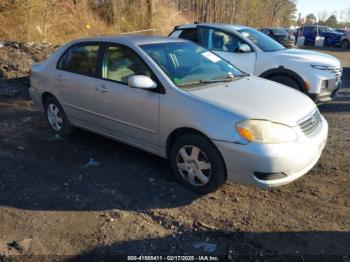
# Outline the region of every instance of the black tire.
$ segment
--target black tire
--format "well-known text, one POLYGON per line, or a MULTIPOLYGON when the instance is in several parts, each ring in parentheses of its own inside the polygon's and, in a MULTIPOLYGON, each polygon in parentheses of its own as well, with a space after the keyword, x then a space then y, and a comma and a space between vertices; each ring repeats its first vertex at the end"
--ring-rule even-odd
POLYGON ((271 80, 279 83, 293 88, 304 93, 303 90, 303 88, 299 85, 297 81, 296 82, 293 78, 286 76, 281 75, 278 75, 274 76, 270 77, 272 78, 268 78, 271 80))
POLYGON ((61 105, 60 104, 57 99, 52 96, 51 96, 46 99, 44 103, 45 111, 46 118, 50 127, 53 131, 54 132, 62 137, 68 136, 74 131, 74 127, 70 124, 66 115, 61 105), (52 106, 53 106, 58 109, 58 115, 61 117, 62 121, 61 128, 58 129, 54 127, 54 125, 50 122, 49 115, 49 111, 51 107, 52 106))
POLYGON ((330 37, 326 37, 325 40, 325 46, 328 47, 332 47, 332 41, 330 37))
POLYGON ((341 41, 343 42, 340 43, 340 47, 343 49, 348 49, 350 47, 350 43, 349 40, 345 39, 341 41))
POLYGON ((221 187, 225 183, 226 179, 226 168, 223 160, 221 154, 213 143, 205 137, 198 134, 193 134, 189 133, 191 134, 186 134, 178 138, 173 145, 170 151, 169 158, 172 171, 173 174, 180 183, 191 190, 201 194, 206 194, 214 191, 221 187), (208 176, 210 180, 204 185, 194 185, 185 179, 183 175, 177 165, 179 158, 181 158, 179 150, 186 146, 193 146, 199 148, 201 152, 198 154, 206 157, 204 162, 209 163, 211 168, 208 176))

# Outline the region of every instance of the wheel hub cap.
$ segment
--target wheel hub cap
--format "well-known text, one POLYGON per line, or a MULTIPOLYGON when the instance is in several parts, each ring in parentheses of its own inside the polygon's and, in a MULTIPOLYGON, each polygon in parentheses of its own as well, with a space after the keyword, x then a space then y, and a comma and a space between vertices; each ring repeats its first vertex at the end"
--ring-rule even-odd
POLYGON ((48 105, 47 114, 48 120, 51 126, 55 131, 59 131, 62 129, 63 123, 63 119, 59 109, 55 104, 50 104, 48 105))
POLYGON ((191 145, 187 145, 183 147, 178 151, 176 162, 177 160, 177 166, 180 173, 185 180, 191 184, 197 186, 202 186, 206 185, 209 181, 211 176, 211 164, 206 154, 199 148, 191 145))

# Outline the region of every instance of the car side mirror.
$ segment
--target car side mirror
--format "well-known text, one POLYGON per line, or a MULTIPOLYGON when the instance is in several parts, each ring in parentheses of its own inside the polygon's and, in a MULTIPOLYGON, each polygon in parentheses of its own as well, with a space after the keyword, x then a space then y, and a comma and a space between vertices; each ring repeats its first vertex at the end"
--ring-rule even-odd
POLYGON ((133 75, 128 77, 128 86, 132 88, 147 89, 153 89, 157 88, 157 84, 149 77, 144 75, 133 75))
POLYGON ((245 53, 251 52, 252 51, 250 46, 246 44, 241 44, 238 49, 238 52, 245 53))

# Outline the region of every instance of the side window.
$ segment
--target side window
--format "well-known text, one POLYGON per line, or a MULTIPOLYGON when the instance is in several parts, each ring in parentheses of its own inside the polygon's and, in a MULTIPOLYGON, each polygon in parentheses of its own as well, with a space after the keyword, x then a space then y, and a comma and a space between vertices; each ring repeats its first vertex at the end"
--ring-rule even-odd
POLYGON ((266 29, 263 29, 261 30, 264 34, 269 35, 270 35, 270 31, 266 29))
POLYGON ((135 52, 130 49, 126 47, 120 46, 107 46, 104 56, 102 70, 102 78, 116 81, 121 82, 127 84, 129 76, 136 75, 144 75, 152 77, 152 74, 144 62, 135 52))
POLYGON ((307 27, 305 28, 304 29, 304 34, 308 35, 312 33, 312 28, 308 27, 307 27))
POLYGON ((187 29, 183 30, 183 31, 180 35, 179 37, 184 39, 192 41, 198 43, 198 35, 197 28, 190 28, 192 29, 187 29))
POLYGON ((93 45, 87 44, 85 45, 75 45, 64 52, 59 61, 57 65, 57 69, 66 71, 79 74, 90 76, 95 76, 96 71, 97 59, 99 47, 98 45, 93 45))
POLYGON ((233 34, 229 34, 225 32, 216 29, 206 28, 201 28, 200 34, 201 44, 203 46, 211 50, 229 52, 237 52, 241 44, 247 44, 241 39, 233 34))

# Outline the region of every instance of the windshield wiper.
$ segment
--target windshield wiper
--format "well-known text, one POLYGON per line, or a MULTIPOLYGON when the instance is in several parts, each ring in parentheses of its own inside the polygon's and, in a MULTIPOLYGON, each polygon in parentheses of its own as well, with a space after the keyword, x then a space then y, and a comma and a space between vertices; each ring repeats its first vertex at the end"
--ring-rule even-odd
POLYGON ((234 79, 234 75, 231 73, 229 73, 227 74, 213 78, 212 80, 208 80, 211 81, 229 81, 234 79))
POLYGON ((190 82, 180 83, 182 84, 177 84, 177 85, 182 87, 186 86, 195 85, 206 84, 222 82, 229 82, 233 80, 233 78, 228 78, 226 79, 219 79, 203 80, 195 80, 190 82))

